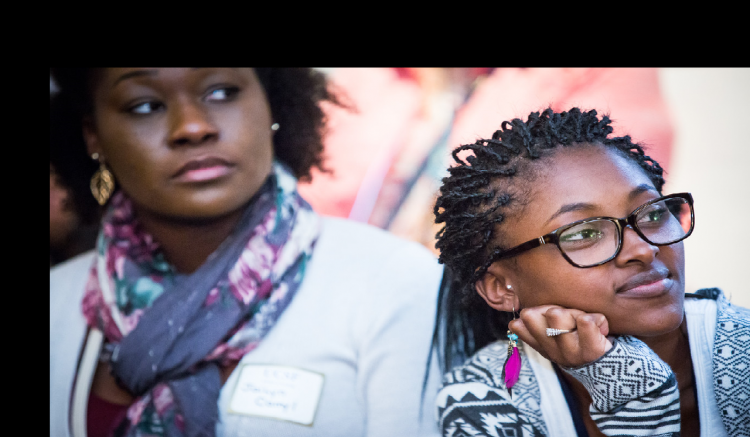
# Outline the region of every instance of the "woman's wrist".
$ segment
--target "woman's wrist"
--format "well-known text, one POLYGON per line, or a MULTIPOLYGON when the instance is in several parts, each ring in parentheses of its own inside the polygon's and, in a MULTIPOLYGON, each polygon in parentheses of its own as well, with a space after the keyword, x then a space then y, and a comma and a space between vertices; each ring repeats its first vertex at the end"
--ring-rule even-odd
POLYGON ((560 367, 566 372, 582 383, 591 396, 593 406, 596 410, 604 412, 613 410, 633 400, 641 398, 658 391, 675 379, 671 368, 663 361, 644 343, 633 337, 625 336, 616 338, 611 349, 598 359, 590 363, 573 368, 560 367))

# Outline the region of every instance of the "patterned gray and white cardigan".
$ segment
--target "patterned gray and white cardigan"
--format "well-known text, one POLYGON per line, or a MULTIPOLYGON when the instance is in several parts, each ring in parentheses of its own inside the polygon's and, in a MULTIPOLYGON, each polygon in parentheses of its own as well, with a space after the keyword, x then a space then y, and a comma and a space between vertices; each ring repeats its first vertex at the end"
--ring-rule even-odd
MULTIPOLYGON (((547 437, 576 436, 575 428, 558 379, 550 362, 529 347, 523 348, 521 374, 510 399, 501 376, 508 345, 496 341, 475 354, 463 365, 446 374, 436 402, 438 425, 444 437, 482 436, 547 437)), ((685 303, 689 340, 694 367, 702 436, 750 437, 750 310, 731 305, 719 289, 703 289, 687 298, 685 303)), ((632 337, 617 337, 612 349, 597 361, 579 368, 563 370, 571 374, 587 388, 592 398, 589 414, 606 436, 655 436, 674 437, 680 435, 680 408, 676 379, 669 366, 642 342, 632 337)))

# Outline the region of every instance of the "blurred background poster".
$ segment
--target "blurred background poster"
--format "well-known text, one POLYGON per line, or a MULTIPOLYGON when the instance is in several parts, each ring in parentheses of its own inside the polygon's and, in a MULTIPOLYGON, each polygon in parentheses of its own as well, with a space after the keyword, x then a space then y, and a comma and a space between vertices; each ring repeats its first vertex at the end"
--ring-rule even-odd
POLYGON ((747 168, 750 152, 740 128, 750 114, 750 69, 477 68, 322 68, 353 109, 329 108, 329 132, 326 142, 326 163, 331 173, 314 172, 311 183, 301 184, 300 192, 319 213, 369 223, 420 243, 434 251, 435 224, 432 209, 440 181, 452 161, 450 153, 455 147, 491 136, 503 120, 526 117, 549 106, 558 111, 578 107, 612 115, 615 135, 628 135, 645 146, 647 152, 666 169, 665 193, 687 191, 694 194, 696 209, 696 231, 686 243, 687 292, 706 287, 720 287, 737 304, 750 308, 750 290, 741 272, 750 265, 750 255, 743 240, 745 217, 750 216, 750 172, 747 168))

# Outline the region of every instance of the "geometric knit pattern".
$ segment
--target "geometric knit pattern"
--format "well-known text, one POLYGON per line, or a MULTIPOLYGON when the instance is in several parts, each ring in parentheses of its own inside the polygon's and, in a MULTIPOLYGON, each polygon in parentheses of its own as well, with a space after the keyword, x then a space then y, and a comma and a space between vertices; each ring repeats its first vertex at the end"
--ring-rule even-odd
POLYGON ((504 437, 502 436, 535 437, 548 435, 541 413, 541 393, 536 379, 525 354, 520 353, 522 365, 518 381, 513 387, 512 396, 508 394, 502 375, 503 366, 507 356, 507 344, 496 342, 487 346, 475 354, 462 366, 455 368, 444 376, 441 395, 446 397, 445 405, 438 405, 439 427, 445 437, 482 436, 504 437))
MULTIPOLYGON (((617 337, 612 349, 597 361, 575 369, 563 368, 586 387, 593 400, 588 412, 606 436, 638 436, 671 437, 680 436, 679 393, 674 375, 669 367, 643 343, 631 336, 617 337)), ((464 364, 445 375, 437 406, 440 429, 445 437, 486 436, 547 436, 547 430, 542 418, 539 387, 523 348, 519 347, 522 364, 519 380, 513 388, 513 398, 509 397, 502 378, 502 369, 507 353, 507 344, 496 342, 482 349, 464 364)), ((713 372, 715 399, 728 437, 750 437, 750 310, 731 305, 719 289, 702 289, 692 296, 717 300, 717 321, 713 353, 713 372)))
POLYGON ((717 327, 715 336, 713 360, 714 388, 718 409, 727 432, 730 437, 750 437, 750 310, 732 305, 726 299, 717 289, 700 290, 706 292, 716 290, 717 307, 717 327))
POLYGON ((597 360, 584 366, 576 368, 561 367, 583 384, 592 397, 593 405, 598 411, 609 412, 634 399, 644 397, 647 393, 652 392, 668 382, 672 374, 670 367, 659 358, 645 343, 631 336, 624 336, 615 339, 613 347, 597 360))
POLYGON ((645 343, 631 336, 617 337, 612 348, 596 361, 577 368, 561 368, 584 385, 593 399, 589 411, 592 418, 603 433, 610 436, 631 435, 680 435, 680 412, 679 393, 675 377, 670 367, 659 358, 645 343))

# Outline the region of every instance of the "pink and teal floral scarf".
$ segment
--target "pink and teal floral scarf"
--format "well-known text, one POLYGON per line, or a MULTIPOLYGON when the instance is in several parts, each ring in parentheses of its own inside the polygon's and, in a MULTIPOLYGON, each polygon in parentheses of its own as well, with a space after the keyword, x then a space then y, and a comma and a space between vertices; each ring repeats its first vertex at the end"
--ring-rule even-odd
POLYGON ((296 192, 296 179, 280 163, 274 163, 274 170, 252 201, 234 231, 197 271, 189 275, 179 275, 163 256, 156 241, 141 229, 134 215, 131 201, 121 192, 115 195, 104 218, 97 246, 97 261, 91 271, 82 305, 88 324, 101 330, 105 335, 111 368, 117 382, 137 397, 115 433, 130 436, 213 436, 218 415, 218 398, 221 387, 220 366, 235 362, 256 347, 287 306, 304 278, 305 269, 320 231, 320 219, 296 192))

